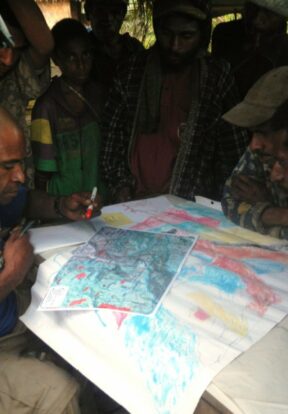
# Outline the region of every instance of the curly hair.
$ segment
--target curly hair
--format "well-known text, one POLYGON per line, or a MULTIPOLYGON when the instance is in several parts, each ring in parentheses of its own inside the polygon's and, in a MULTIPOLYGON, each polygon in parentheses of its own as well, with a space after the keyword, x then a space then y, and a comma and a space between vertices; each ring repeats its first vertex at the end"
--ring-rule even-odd
POLYGON ((64 18, 55 24, 51 30, 54 40, 55 47, 54 48, 54 52, 65 49, 68 41, 80 38, 83 38, 90 42, 89 34, 83 24, 77 20, 70 18, 64 18))
POLYGON ((101 3, 107 7, 107 9, 112 5, 118 5, 122 7, 123 8, 123 12, 124 16, 127 12, 128 2, 128 0, 86 0, 84 6, 85 11, 87 19, 89 20, 89 16, 93 10, 93 7, 98 4, 101 3))

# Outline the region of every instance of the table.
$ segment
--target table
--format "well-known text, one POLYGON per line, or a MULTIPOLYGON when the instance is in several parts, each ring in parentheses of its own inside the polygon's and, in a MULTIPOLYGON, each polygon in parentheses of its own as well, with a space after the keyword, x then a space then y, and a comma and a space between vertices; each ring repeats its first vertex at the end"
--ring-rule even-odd
MULTIPOLYGON (((33 302, 23 318, 24 323, 93 382, 134 414, 173 413, 192 413, 203 391, 208 388, 203 396, 224 412, 273 414, 287 412, 287 399, 282 383, 287 384, 287 374, 288 362, 284 352, 280 351, 287 343, 287 320, 280 321, 287 315, 288 297, 285 279, 288 269, 288 255, 279 241, 237 228, 223 218, 220 213, 174 197, 167 197, 128 204, 105 209, 103 217, 117 224, 127 215, 131 220, 130 227, 135 223, 135 216, 142 224, 135 227, 140 230, 151 226, 164 225, 166 232, 178 227, 183 232, 188 227, 199 233, 201 237, 188 269, 193 275, 193 285, 187 284, 190 273, 173 285, 156 316, 149 324, 142 318, 125 318, 108 313, 82 312, 37 312, 38 306, 45 294, 53 272, 65 259, 65 254, 54 256, 41 266, 37 282, 33 289, 33 302), (229 304, 229 311, 235 306, 234 318, 220 306, 219 292, 225 300, 231 295, 216 287, 228 273, 238 286, 241 280, 251 295, 252 303, 229 304), (209 298, 204 284, 196 281, 195 267, 203 275, 203 269, 218 270, 222 260, 223 269, 215 275, 213 290, 207 283, 209 298), (231 267, 237 263, 239 267, 240 279, 234 280, 231 267), (264 367, 270 373, 274 368, 273 378, 263 378, 264 367), (184 285, 192 296, 185 302, 186 294, 183 290, 184 285), (255 376, 248 383, 246 375, 250 370, 255 376), (269 263, 268 280, 261 280, 265 275, 269 263), (262 355, 268 352, 267 360, 264 365, 262 355), (262 245, 269 244, 269 249, 258 248, 262 245), (264 339, 260 339, 281 321, 264 339), (255 287, 262 283, 262 288, 256 292, 255 287), (267 387, 273 390, 273 395, 267 393, 267 387), (211 249, 216 249, 210 258, 209 253, 211 249), (242 318, 236 317, 240 309, 242 318), (259 383, 256 372, 257 370, 261 379, 259 383), (117 209, 125 214, 119 216, 117 209), (251 315, 249 307, 255 308, 251 315), (247 333, 246 318, 249 324, 247 333)), ((243 290, 239 297, 244 301, 243 290)))

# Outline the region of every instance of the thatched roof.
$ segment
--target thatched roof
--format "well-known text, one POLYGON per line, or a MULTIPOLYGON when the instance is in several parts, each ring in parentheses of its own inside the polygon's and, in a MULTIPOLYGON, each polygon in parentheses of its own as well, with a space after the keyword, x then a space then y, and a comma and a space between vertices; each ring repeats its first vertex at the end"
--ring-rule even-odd
POLYGON ((57 3, 70 3, 71 0, 35 0, 37 4, 38 3, 46 3, 50 4, 57 3))
MULTIPOLYGON (((245 1, 246 0, 211 0, 212 7, 215 9, 216 8, 234 8, 241 7, 245 1)), ((37 3, 62 3, 73 2, 75 3, 80 2, 84 2, 84 0, 36 0, 37 3)), ((136 4, 141 7, 144 6, 153 4, 153 0, 129 0, 132 2, 136 4)))
MULTIPOLYGON (((243 5, 246 0, 211 0, 212 8, 212 16, 216 17, 229 13, 237 12, 242 9, 243 5)), ((52 6, 53 4, 58 7, 64 6, 68 8, 70 3, 72 6, 71 10, 78 10, 77 14, 81 13, 81 4, 83 4, 85 0, 36 0, 40 7, 45 8, 52 6)), ((142 22, 146 21, 151 16, 151 12, 149 12, 153 3, 153 0, 129 0, 132 7, 136 12, 142 22)))

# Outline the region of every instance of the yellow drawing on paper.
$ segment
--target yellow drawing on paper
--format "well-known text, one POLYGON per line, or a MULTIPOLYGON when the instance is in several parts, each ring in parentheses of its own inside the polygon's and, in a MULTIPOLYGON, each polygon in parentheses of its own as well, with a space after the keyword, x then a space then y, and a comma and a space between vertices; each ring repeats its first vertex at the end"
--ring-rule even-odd
POLYGON ((122 213, 120 212, 114 212, 112 213, 104 213, 101 215, 101 219, 103 219, 107 225, 118 227, 126 225, 133 224, 133 221, 128 217, 122 213))
POLYGON ((187 296, 191 299, 203 310, 208 314, 217 318, 223 321, 226 326, 231 330, 241 336, 246 336, 248 333, 248 327, 246 322, 241 318, 228 312, 221 306, 212 300, 206 295, 202 293, 192 293, 187 296))

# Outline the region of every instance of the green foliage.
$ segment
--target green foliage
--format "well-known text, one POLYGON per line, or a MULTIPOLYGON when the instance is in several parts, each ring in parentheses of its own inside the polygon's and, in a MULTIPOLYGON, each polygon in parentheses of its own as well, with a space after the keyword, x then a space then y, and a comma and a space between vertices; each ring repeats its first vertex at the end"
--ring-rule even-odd
POLYGON ((141 41, 146 48, 150 47, 154 43, 155 39, 152 22, 152 13, 151 2, 143 0, 130 0, 128 12, 122 27, 121 32, 130 32, 131 36, 135 37, 141 41))

